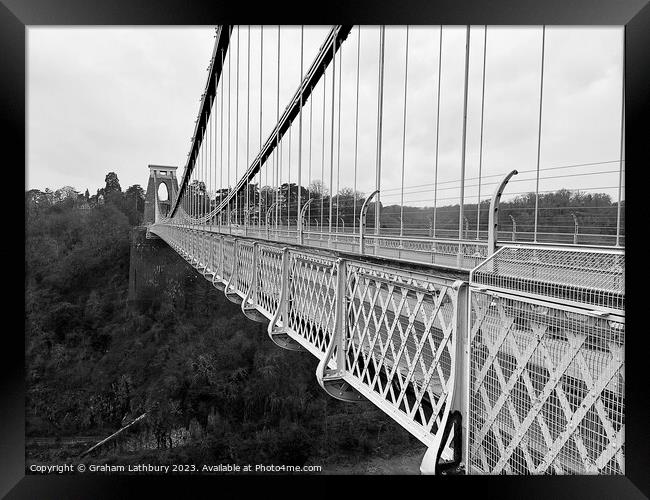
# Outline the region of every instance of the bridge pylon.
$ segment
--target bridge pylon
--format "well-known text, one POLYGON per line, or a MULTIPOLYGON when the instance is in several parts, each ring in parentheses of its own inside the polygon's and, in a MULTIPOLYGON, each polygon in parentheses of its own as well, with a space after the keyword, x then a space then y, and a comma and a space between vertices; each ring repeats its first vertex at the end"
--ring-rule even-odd
POLYGON ((158 203, 159 214, 163 216, 167 215, 178 193, 178 182, 176 176, 177 166, 149 165, 150 174, 146 192, 143 225, 149 225, 154 223, 156 218, 156 203, 158 203), (167 192, 167 200, 161 200, 158 197, 158 190, 161 184, 165 185, 167 192))

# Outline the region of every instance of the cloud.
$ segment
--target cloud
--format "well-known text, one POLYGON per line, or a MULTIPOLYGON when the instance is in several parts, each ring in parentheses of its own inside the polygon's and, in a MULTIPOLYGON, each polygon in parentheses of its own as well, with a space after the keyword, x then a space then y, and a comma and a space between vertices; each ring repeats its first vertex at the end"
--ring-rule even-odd
MULTIPOLYGON (((184 167, 214 40, 214 28, 29 28, 28 33, 28 187, 57 187, 68 183, 80 189, 100 187, 107 171, 116 171, 123 186, 146 183, 147 163, 170 164, 184 167)), ((546 34, 546 49, 541 152, 541 168, 618 159, 620 143, 621 28, 606 27, 548 27, 546 34)), ((482 197, 489 197, 498 178, 513 168, 534 172, 537 157, 541 40, 540 27, 492 27, 488 28, 482 147, 481 157, 481 112, 484 28, 472 27, 467 119, 466 195, 472 203, 477 193, 479 162, 481 169, 482 197)), ((436 131, 439 27, 409 27, 409 49, 404 183, 407 203, 432 205, 437 133, 439 197, 456 201, 459 196, 464 82, 465 28, 444 26, 440 91, 440 124, 436 131)), ((331 66, 303 110, 302 183, 321 178, 329 185, 331 165, 335 189, 354 184, 356 162, 357 189, 368 194, 374 189, 377 139, 379 29, 371 25, 361 29, 358 128, 356 84, 358 30, 355 26, 343 46, 341 68, 337 57, 334 110, 334 159, 332 163, 332 70, 331 66), (339 137, 338 76, 342 95, 339 137), (323 112, 323 82, 325 86, 325 108, 323 112)), ((248 27, 235 31, 215 109, 208 128, 212 132, 204 147, 213 164, 225 164, 208 178, 213 189, 235 181, 260 149, 260 65, 263 61, 262 143, 300 82, 300 27, 282 27, 280 82, 278 95, 277 26, 264 27, 264 58, 260 60, 260 27, 252 27, 248 47, 248 27), (239 57, 239 122, 236 115, 237 53, 239 57), (228 142, 228 93, 231 98, 228 142)), ((405 52, 405 27, 388 27, 386 35, 381 185, 383 198, 394 199, 401 190, 405 52)), ((589 187, 614 193, 619 174, 615 173, 542 180, 540 188, 589 187)), ((289 160, 288 134, 283 141, 281 182, 298 181, 298 120, 291 129, 291 164, 289 160)), ((304 36, 303 70, 309 67, 329 28, 305 27, 304 36)), ((534 189, 533 175, 521 173, 509 194, 534 189)), ((262 171, 262 184, 274 182, 273 158, 262 171)), ((608 164, 595 168, 600 172, 617 169, 608 164)))

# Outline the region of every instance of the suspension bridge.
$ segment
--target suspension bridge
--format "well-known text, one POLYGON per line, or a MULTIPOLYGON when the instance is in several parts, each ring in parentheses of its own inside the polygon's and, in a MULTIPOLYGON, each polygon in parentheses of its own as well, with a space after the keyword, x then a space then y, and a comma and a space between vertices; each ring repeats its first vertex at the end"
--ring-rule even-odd
POLYGON ((459 101, 461 152, 446 179, 440 155, 441 109, 444 105, 444 27, 412 28, 337 26, 326 29, 321 44, 307 43, 304 28, 218 26, 188 157, 180 180, 173 166, 151 165, 144 212, 148 237, 163 239, 252 320, 267 323, 270 340, 283 349, 306 351, 320 360, 315 375, 321 387, 334 398, 355 403, 372 402, 428 447, 420 468, 423 473, 462 471, 472 474, 624 474, 625 294, 624 290, 623 109, 621 105, 621 151, 618 159, 541 167, 547 29, 540 27, 536 163, 492 174, 482 173, 487 58, 490 27, 464 27, 463 95, 459 101), (478 40, 482 52, 479 161, 476 177, 467 174, 470 45, 478 40), (592 196, 588 206, 545 204, 553 179, 579 178, 580 187, 605 174, 614 181, 594 187, 613 189, 614 204, 592 196), (425 107, 417 90, 426 90, 433 105, 426 119, 432 133, 423 139, 432 149, 429 165, 420 178, 407 168, 406 152, 423 128, 406 125, 425 107), (429 37, 433 51, 426 65, 417 56, 417 37, 429 37), (534 184, 524 204, 511 201, 521 178, 534 184), (417 75, 430 70, 430 86, 412 85, 417 75), (388 82, 389 61, 398 77, 388 82))

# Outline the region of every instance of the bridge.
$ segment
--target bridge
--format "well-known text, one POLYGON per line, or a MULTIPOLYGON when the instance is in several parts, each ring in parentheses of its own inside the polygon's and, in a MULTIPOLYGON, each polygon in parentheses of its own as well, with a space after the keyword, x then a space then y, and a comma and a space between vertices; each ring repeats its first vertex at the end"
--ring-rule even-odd
MULTIPOLYGON (((463 470, 469 474, 624 474, 625 262, 622 200, 623 156, 614 164, 619 200, 610 206, 607 230, 580 231, 580 215, 567 206, 567 228, 546 225, 539 180, 558 175, 559 167, 540 168, 545 28, 541 29, 539 132, 535 168, 510 169, 486 181, 480 174, 470 182, 466 174, 468 88, 470 37, 477 29, 466 29, 462 115, 462 151, 455 181, 438 181, 438 137, 444 28, 430 28, 439 49, 433 92, 437 100, 435 161, 431 161, 434 184, 405 186, 405 146, 416 130, 407 131, 408 78, 418 61, 409 60, 409 27, 401 27, 404 61, 402 94, 389 96, 403 104, 403 116, 386 112, 386 27, 331 26, 308 62, 304 28, 293 28, 290 57, 282 57, 281 41, 286 28, 219 26, 187 160, 179 181, 174 167, 151 165, 145 213, 148 237, 163 239, 252 320, 268 324, 269 339, 283 349, 305 351, 320 360, 315 375, 321 387, 334 398, 355 403, 372 402, 428 448, 420 467, 423 474, 463 470), (533 205, 520 225, 501 199, 518 177, 528 172, 536 182, 533 205), (382 149, 395 120, 401 125, 401 161, 389 163, 387 168, 401 170, 401 185, 382 185, 382 149), (453 205, 435 197, 450 186, 460 194, 453 205), (434 195, 428 206, 412 202, 415 191, 434 195), (361 156, 360 131, 377 139, 361 156), (374 115, 359 111, 363 100, 374 101, 374 115), (340 179, 354 170, 354 186, 342 186, 340 179), (475 205, 465 194, 479 183, 475 205), (356 181, 364 179, 371 190, 361 194, 356 181), (289 90, 284 111, 279 96, 289 90), (453 227, 442 223, 452 213, 453 227)), ((483 96, 489 27, 479 27, 483 45, 483 96)))

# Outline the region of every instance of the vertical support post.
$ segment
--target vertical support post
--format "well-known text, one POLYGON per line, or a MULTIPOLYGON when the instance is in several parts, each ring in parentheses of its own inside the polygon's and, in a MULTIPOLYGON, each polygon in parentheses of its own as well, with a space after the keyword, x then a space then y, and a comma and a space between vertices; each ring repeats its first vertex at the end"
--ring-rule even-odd
POLYGON ((224 246, 225 240, 225 236, 221 234, 220 239, 221 237, 220 252, 220 265, 219 263, 220 269, 220 276, 223 280, 224 274, 224 259, 225 261, 224 255, 225 249, 224 251, 225 244, 224 246))
POLYGON ((230 279, 226 286, 224 291, 227 297, 231 287, 236 290, 236 284, 238 268, 237 249, 238 251, 238 238, 234 238, 233 244, 232 257, 232 270, 230 279))
POLYGON ((496 251, 496 247, 498 228, 498 212, 500 199, 507 183, 512 176, 518 174, 518 170, 513 170, 505 176, 497 187, 493 195, 490 205, 488 236, 488 247, 487 251, 488 257, 496 251))
POLYGON ((363 396, 355 389, 350 386, 343 378, 346 372, 346 352, 347 332, 346 263, 345 259, 339 258, 335 263, 337 274, 335 289, 335 313, 334 326, 329 344, 324 355, 319 361, 316 371, 317 382, 331 396, 342 401, 353 402, 363 401, 363 396), (334 355, 336 349, 336 370, 328 369, 328 364, 334 355))
POLYGON ((456 410, 460 412, 463 417, 461 425, 462 439, 456 442, 463 442, 461 462, 467 465, 468 445, 468 441, 469 431, 468 427, 469 403, 469 379, 470 374, 469 370, 470 364, 469 351, 470 322, 469 324, 470 312, 469 287, 467 283, 459 280, 454 283, 453 287, 457 292, 456 313, 457 317, 456 322, 456 356, 454 398, 452 402, 452 410, 456 410))
POLYGON ((337 260, 337 271, 336 306, 336 315, 335 334, 338 338, 336 360, 338 375, 342 377, 345 373, 345 359, 347 335, 347 311, 346 288, 346 260, 341 258, 337 260))
POLYGON ((282 286, 281 296, 283 299, 279 305, 278 309, 281 313, 280 320, 281 318, 283 331, 286 333, 286 329, 288 328, 289 308, 289 300, 290 302, 289 289, 290 284, 289 275, 289 248, 283 248, 282 261, 282 275, 281 288, 282 286))
POLYGON ((209 243, 209 260, 208 258, 209 265, 209 269, 213 277, 213 279, 216 273, 216 269, 214 259, 214 241, 215 237, 213 233, 210 233, 208 237, 209 243))
POLYGON ((249 289, 243 300, 241 307, 244 314, 249 317, 246 313, 249 308, 248 303, 249 299, 252 303, 252 308, 254 308, 257 301, 257 293, 258 273, 257 268, 259 257, 258 258, 259 251, 258 246, 260 242, 253 242, 252 249, 251 280, 249 289))
POLYGON ((453 332, 450 340, 454 354, 451 363, 451 377, 453 377, 453 386, 450 390, 444 411, 440 417, 440 425, 436 433, 434 443, 429 447, 422 460, 420 470, 422 474, 439 474, 445 469, 460 465, 468 447, 462 444, 463 431, 467 437, 466 422, 462 422, 462 415, 468 415, 464 412, 467 407, 468 395, 465 388, 469 379, 466 369, 465 350, 466 342, 469 338, 467 322, 467 283, 461 280, 456 280, 453 285, 442 292, 450 295, 455 309, 453 319, 453 332), (454 443, 454 448, 453 452, 454 462, 447 464, 443 469, 439 468, 439 460, 450 441, 454 443), (459 417, 462 423, 457 426, 455 422, 459 417), (453 442, 450 432, 454 431, 453 442), (455 433, 460 432, 460 437, 455 433))
POLYGON ((291 298, 290 293, 291 280, 290 279, 290 257, 288 248, 284 247, 282 251, 282 264, 281 287, 276 310, 268 325, 267 332, 272 341, 278 346, 288 350, 301 351, 305 350, 301 345, 288 335, 288 324, 291 298), (282 326, 278 327, 277 324, 280 320, 282 326))

